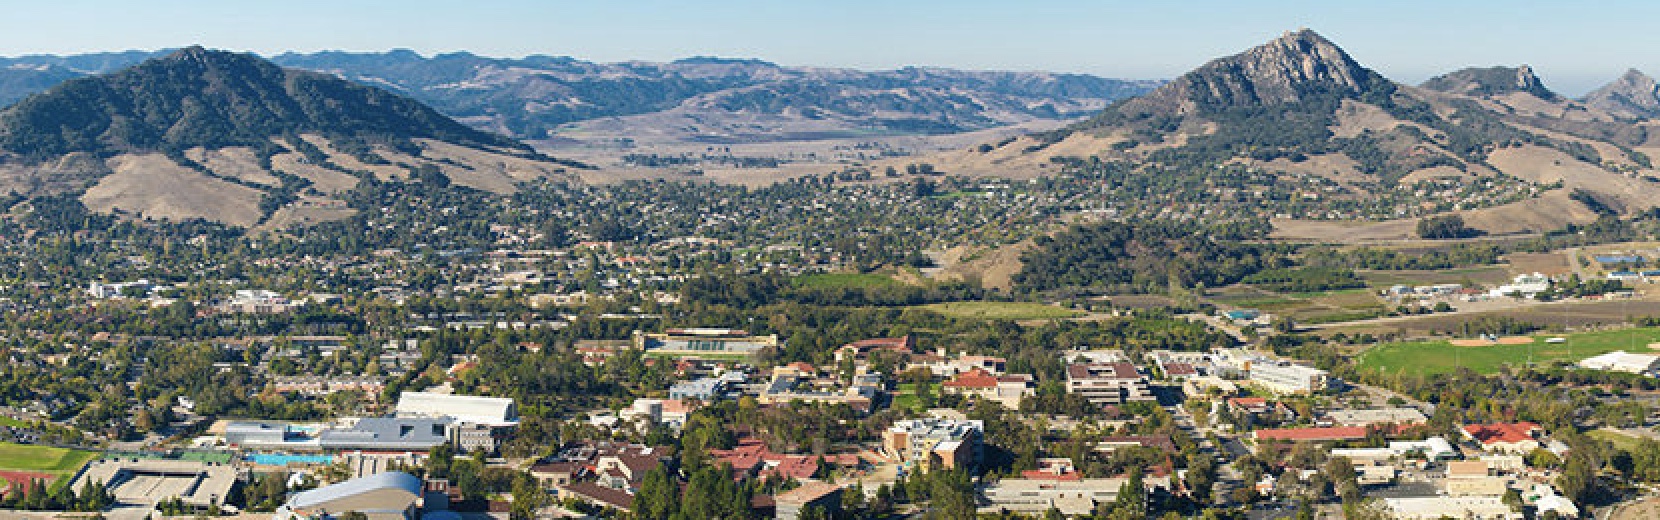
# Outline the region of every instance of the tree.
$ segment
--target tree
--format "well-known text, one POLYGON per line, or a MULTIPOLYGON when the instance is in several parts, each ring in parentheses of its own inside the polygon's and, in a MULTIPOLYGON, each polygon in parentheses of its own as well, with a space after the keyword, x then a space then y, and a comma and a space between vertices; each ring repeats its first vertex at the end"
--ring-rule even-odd
POLYGON ((650 520, 663 520, 679 512, 678 487, 671 479, 665 467, 659 466, 647 471, 642 480, 641 486, 635 496, 634 509, 640 518, 650 520))
POLYGON ((1139 469, 1133 469, 1128 480, 1121 486, 1116 500, 1112 503, 1108 517, 1114 520, 1123 519, 1128 520, 1145 518, 1147 506, 1146 491, 1143 477, 1139 469))
POLYGON ((1477 234, 1476 230, 1467 228, 1463 219, 1457 215, 1442 215, 1423 218, 1419 220, 1416 231, 1421 238, 1430 239, 1447 239, 1468 238, 1477 234))

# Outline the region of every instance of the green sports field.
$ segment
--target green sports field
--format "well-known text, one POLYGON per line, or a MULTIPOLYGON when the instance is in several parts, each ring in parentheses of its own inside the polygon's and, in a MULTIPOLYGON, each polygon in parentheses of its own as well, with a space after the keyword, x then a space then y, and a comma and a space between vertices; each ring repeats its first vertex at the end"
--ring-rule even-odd
POLYGON ((1636 353, 1660 353, 1646 347, 1651 343, 1660 342, 1660 328, 1635 328, 1564 335, 1567 341, 1559 344, 1546 344, 1545 340, 1557 335, 1535 335, 1535 343, 1524 345, 1500 345, 1473 347, 1456 347, 1444 340, 1382 344, 1362 352, 1356 360, 1360 370, 1394 374, 1436 374, 1453 372, 1460 366, 1483 374, 1495 373, 1504 365, 1522 366, 1531 359, 1535 365, 1558 361, 1576 362, 1589 357, 1620 350, 1636 353))
POLYGON ((54 473, 66 473, 76 471, 88 461, 97 456, 95 452, 41 446, 0 443, 0 470, 31 471, 54 473))

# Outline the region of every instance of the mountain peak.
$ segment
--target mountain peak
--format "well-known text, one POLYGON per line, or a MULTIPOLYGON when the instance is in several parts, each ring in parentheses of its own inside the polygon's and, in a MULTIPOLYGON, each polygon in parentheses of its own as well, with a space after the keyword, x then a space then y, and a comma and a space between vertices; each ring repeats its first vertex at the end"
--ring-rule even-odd
POLYGON ((1213 60, 1186 74, 1146 96, 1129 101, 1123 107, 1127 113, 1168 113, 1181 114, 1239 106, 1272 105, 1300 102, 1316 95, 1332 94, 1351 96, 1386 87, 1390 84, 1378 74, 1358 64, 1342 49, 1314 31, 1305 28, 1287 32, 1275 39, 1237 54, 1213 60))
POLYGON ((1655 79, 1633 68, 1612 82, 1592 92, 1585 97, 1585 101, 1588 106, 1619 116, 1637 118, 1651 118, 1660 117, 1660 88, 1655 79))
POLYGON ((1427 80, 1420 86, 1425 89, 1457 94, 1481 96, 1504 94, 1514 92, 1525 92, 1546 100, 1557 100, 1562 98, 1546 88, 1530 66, 1524 64, 1514 68, 1501 66, 1482 68, 1470 67, 1427 80))
POLYGON ((191 46, 113 73, 70 80, 0 111, 0 150, 38 160, 81 151, 101 156, 133 152, 178 151, 195 147, 258 146, 275 136, 307 133, 358 138, 429 138, 472 146, 529 151, 527 147, 507 139, 468 128, 415 101, 323 74, 282 68, 256 56, 191 46))

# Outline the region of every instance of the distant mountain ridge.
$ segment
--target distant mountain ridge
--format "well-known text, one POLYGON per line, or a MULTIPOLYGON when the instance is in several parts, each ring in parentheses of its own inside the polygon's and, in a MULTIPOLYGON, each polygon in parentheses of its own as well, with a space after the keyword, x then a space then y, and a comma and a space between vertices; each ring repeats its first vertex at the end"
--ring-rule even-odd
POLYGON ((1588 94, 1585 98, 1585 103, 1593 108, 1621 116, 1641 119, 1660 117, 1660 88, 1655 79, 1635 69, 1629 69, 1626 73, 1614 81, 1588 94))
MULTIPOLYGON (((519 59, 493 58, 462 52, 425 57, 407 49, 378 53, 326 52, 280 54, 270 59, 279 65, 324 72, 407 95, 472 126, 522 139, 562 139, 598 131, 617 136, 659 123, 658 113, 694 122, 672 139, 739 142, 806 136, 943 133, 981 129, 1037 119, 1061 119, 1088 115, 1115 101, 1151 90, 1159 82, 1115 80, 1086 75, 1033 72, 966 71, 915 67, 884 71, 781 66, 760 60, 707 57, 693 57, 666 63, 631 62, 603 64, 564 57, 534 55, 519 59), (646 115, 635 120, 611 120, 602 128, 581 128, 581 122, 646 115)), ((103 72, 155 56, 144 51, 86 55, 0 58, 0 66, 56 66, 77 74, 103 72)), ((12 87, 0 75, 0 100, 17 99, 35 91, 48 80, 17 81, 12 87)))

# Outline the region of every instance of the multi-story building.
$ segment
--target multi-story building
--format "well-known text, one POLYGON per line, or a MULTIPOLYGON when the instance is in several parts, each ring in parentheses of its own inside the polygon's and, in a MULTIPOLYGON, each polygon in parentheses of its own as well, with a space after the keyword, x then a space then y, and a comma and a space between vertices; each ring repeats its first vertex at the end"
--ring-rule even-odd
POLYGON ((669 329, 662 333, 647 333, 640 331, 634 332, 634 348, 663 353, 678 354, 751 353, 763 348, 780 346, 780 341, 777 335, 753 336, 746 331, 733 329, 697 328, 669 329))
POLYGON ((978 463, 981 453, 984 426, 981 420, 952 420, 925 418, 899 421, 883 433, 883 447, 885 454, 921 471, 926 471, 937 466, 946 469, 961 467, 971 467, 978 463))
POLYGON ((1067 365, 1067 392, 1085 396, 1090 402, 1103 405, 1120 404, 1136 401, 1151 401, 1156 399, 1150 390, 1147 378, 1138 372, 1133 364, 1126 362, 1112 362, 1108 363, 1080 363, 1067 365))
POLYGON ((1330 388, 1331 382, 1328 371, 1287 363, 1254 363, 1249 368, 1249 376, 1251 381, 1278 393, 1316 393, 1330 388))

